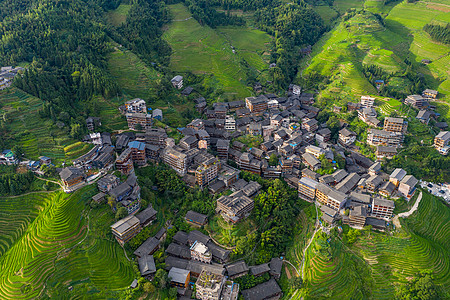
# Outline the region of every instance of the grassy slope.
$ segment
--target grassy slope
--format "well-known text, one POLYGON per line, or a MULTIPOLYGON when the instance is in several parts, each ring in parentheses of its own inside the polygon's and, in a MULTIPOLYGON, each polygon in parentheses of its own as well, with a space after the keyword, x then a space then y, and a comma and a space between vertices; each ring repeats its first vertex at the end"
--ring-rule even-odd
POLYGON ((107 18, 109 22, 116 26, 120 26, 121 24, 126 22, 126 18, 128 13, 131 8, 131 5, 125 4, 120 4, 118 8, 116 10, 112 10, 107 13, 107 18))
MULTIPOLYGON (((442 95, 442 99, 449 101, 450 97, 449 62, 450 47, 432 41, 422 28, 426 23, 446 20, 450 18, 448 13, 439 10, 427 8, 427 3, 393 3, 386 6, 377 1, 335 1, 334 7, 342 12, 349 8, 360 8, 364 5, 367 10, 377 13, 387 14, 385 28, 374 26, 373 19, 359 19, 353 18, 347 22, 351 27, 345 28, 342 23, 324 36, 314 47, 311 62, 302 62, 306 68, 305 73, 316 71, 322 74, 332 76, 333 83, 321 94, 333 98, 343 98, 349 100, 362 94, 376 94, 376 91, 361 73, 361 64, 375 64, 390 72, 402 72, 406 67, 403 60, 407 57, 418 63, 425 58, 433 60, 432 64, 425 66, 420 65, 419 69, 427 78, 431 88, 436 88, 442 95)), ((402 82, 394 82, 400 89, 402 82)))
MULTIPOLYGON (((251 95, 251 91, 245 85, 246 75, 240 64, 240 55, 238 50, 236 55, 232 53, 231 44, 239 49, 239 45, 244 45, 248 46, 249 43, 244 40, 251 36, 253 41, 257 41, 252 46, 260 44, 262 51, 266 48, 264 44, 267 40, 267 35, 263 34, 259 31, 253 30, 229 28, 220 28, 219 31, 225 32, 225 37, 213 29, 207 26, 201 26, 195 19, 191 18, 191 14, 183 4, 169 5, 169 7, 173 15, 173 21, 165 32, 164 37, 172 46, 173 52, 171 59, 171 66, 173 70, 182 72, 187 71, 198 73, 214 74, 219 82, 219 87, 223 89, 227 95, 234 95, 238 97, 243 97, 251 95), (225 39, 230 36, 230 40, 225 39)), ((263 67, 263 60, 254 56, 254 54, 250 59, 248 54, 255 51, 252 49, 243 49, 248 51, 247 56, 243 55, 244 58, 249 60, 250 65, 259 67, 263 67)))
POLYGON ((153 82, 161 76, 155 69, 147 66, 139 57, 129 50, 121 49, 116 47, 115 51, 108 55, 108 66, 111 73, 126 94, 145 99, 147 99, 153 95, 152 88, 154 84, 153 82))
POLYGON ((134 275, 131 265, 123 255, 123 251, 110 235, 108 226, 114 221, 112 215, 106 206, 89 212, 85 205, 95 191, 94 187, 90 186, 70 195, 59 192, 36 194, 14 198, 0 198, 0 205, 1 210, 0 223, 4 223, 1 242, 2 251, 6 250, 0 258, 0 298, 7 299, 28 299, 35 298, 39 295, 45 295, 51 298, 67 296, 67 288, 72 285, 75 289, 71 293, 80 295, 91 290, 89 298, 102 298, 114 296, 129 285, 133 279, 134 275), (107 294, 94 292, 108 288, 107 294), (14 222, 9 222, 13 218, 14 222))
POLYGON ((66 130, 62 130, 53 125, 51 120, 46 120, 39 117, 38 111, 42 108, 43 101, 26 93, 21 90, 15 88, 11 88, 0 92, 0 114, 7 113, 8 119, 7 126, 9 133, 6 139, 10 147, 16 144, 21 145, 25 152, 26 157, 30 159, 36 159, 42 155, 50 157, 57 163, 67 159, 71 159, 88 151, 93 145, 84 144, 69 138, 66 130))
POLYGON ((423 269, 431 269, 434 273, 435 279, 441 298, 448 298, 450 294, 450 252, 447 245, 450 235, 450 231, 447 225, 450 221, 450 210, 437 198, 425 192, 417 213, 402 221, 402 230, 393 236, 372 232, 369 236, 365 235, 359 238, 358 242, 349 248, 336 238, 331 241, 331 246, 333 257, 330 261, 323 258, 315 253, 313 245, 307 250, 306 273, 307 286, 309 290, 309 299, 328 297, 339 298, 350 295, 355 299, 368 298, 362 296, 362 291, 368 291, 372 299, 393 299, 395 292, 395 285, 406 282, 408 278, 423 269), (361 278, 359 274, 371 274, 361 278))

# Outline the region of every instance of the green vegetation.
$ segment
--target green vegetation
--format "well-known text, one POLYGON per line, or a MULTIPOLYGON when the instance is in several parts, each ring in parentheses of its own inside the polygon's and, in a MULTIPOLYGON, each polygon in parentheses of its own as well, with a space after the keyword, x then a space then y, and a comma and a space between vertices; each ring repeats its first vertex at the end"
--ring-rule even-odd
POLYGON ((166 32, 164 33, 163 38, 168 41, 173 50, 170 65, 175 72, 192 72, 196 74, 213 74, 217 81, 216 88, 222 90, 231 97, 243 97, 251 95, 251 91, 246 86, 246 81, 247 77, 244 69, 241 65, 241 59, 238 55, 233 54, 230 43, 214 30, 207 26, 201 26, 196 20, 192 18, 188 10, 182 3, 169 6, 173 19, 166 32))
POLYGON ((126 22, 127 15, 131 8, 131 5, 127 4, 120 4, 117 8, 117 9, 109 11, 107 14, 107 19, 109 22, 115 26, 119 26, 126 22))
POLYGON ((262 142, 264 141, 262 136, 255 136, 248 134, 249 135, 244 135, 237 138, 238 141, 246 145, 247 149, 249 149, 255 147, 259 147, 262 142))
POLYGON ((450 253, 446 244, 449 238, 450 231, 446 225, 450 220, 450 210, 437 198, 425 192, 417 212, 406 219, 401 219, 402 228, 398 230, 393 236, 368 230, 361 231, 354 244, 347 240, 348 229, 344 228, 344 242, 334 237, 328 242, 320 235, 315 237, 313 245, 307 250, 305 267, 306 275, 306 299, 311 299, 319 297, 342 297, 383 299, 393 299, 399 289, 418 273, 424 270, 430 270, 433 277, 432 281, 440 299, 449 298, 450 276, 450 253))
MULTIPOLYGON (((381 68, 387 73, 394 73, 397 77, 396 82, 391 77, 391 81, 387 83, 388 87, 397 88, 404 91, 406 86, 411 84, 409 79, 404 76, 405 71, 410 63, 414 72, 420 72, 424 75, 427 88, 437 89, 442 95, 442 99, 447 99, 450 91, 448 80, 448 54, 450 50, 448 46, 434 42, 427 35, 422 28, 432 20, 445 15, 442 11, 429 8, 425 2, 391 4, 383 5, 381 2, 375 6, 370 6, 374 3, 370 1, 335 1, 334 6, 343 13, 349 8, 358 8, 362 4, 370 7, 371 13, 367 11, 359 13, 354 10, 349 11, 342 22, 326 35, 315 45, 312 58, 304 73, 306 75, 316 72, 329 78, 324 84, 321 96, 325 98, 333 99, 344 102, 354 101, 354 97, 365 94, 377 94, 376 90, 362 74, 362 66, 367 65, 375 65, 381 68), (422 59, 428 59, 433 62, 427 66, 420 64, 422 59), (383 18, 378 14, 383 13, 383 18)), ((302 63, 306 66, 306 60, 302 63)))
POLYGON ((46 156, 52 158, 55 164, 70 158, 74 158, 75 154, 84 154, 84 150, 88 150, 92 146, 78 142, 69 137, 69 129, 67 125, 61 128, 56 125, 50 120, 40 116, 39 111, 43 105, 43 101, 24 92, 16 88, 11 88, 0 92, 0 113, 2 117, 0 130, 4 138, 0 139, 0 148, 11 148, 15 145, 20 145, 24 152, 26 158, 33 159, 38 159, 39 156, 46 156), (81 152, 79 147, 85 147, 81 152), (66 148, 72 151, 65 151, 66 148))
POLYGON ((38 297, 59 298, 71 293, 75 295, 88 294, 90 298, 117 298, 132 281, 136 275, 131 263, 127 261, 121 248, 111 235, 109 227, 114 218, 110 209, 105 206, 91 210, 88 204, 92 195, 96 193, 95 188, 90 186, 69 195, 59 192, 34 194, 13 198, 0 198, 0 221, 2 225, 0 264, 5 267, 0 271, 0 294, 2 298, 14 298, 29 299, 38 297), (67 291, 70 286, 74 287, 72 291, 67 291))

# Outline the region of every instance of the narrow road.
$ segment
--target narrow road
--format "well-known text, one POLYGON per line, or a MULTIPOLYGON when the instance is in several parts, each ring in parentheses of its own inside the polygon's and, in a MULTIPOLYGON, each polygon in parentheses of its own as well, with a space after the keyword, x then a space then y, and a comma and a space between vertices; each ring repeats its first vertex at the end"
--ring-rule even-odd
POLYGON ((417 210, 419 205, 422 198, 422 190, 413 206, 409 211, 401 213, 395 216, 392 221, 393 221, 393 223, 396 227, 401 228, 401 223, 400 225, 399 217, 405 218, 410 216, 412 214, 417 210))
POLYGON ((303 251, 303 255, 301 265, 302 274, 301 276, 303 280, 304 276, 304 269, 306 252, 309 247, 311 244, 314 238, 316 233, 320 230, 321 230, 321 227, 318 227, 319 220, 318 217, 318 213, 317 204, 315 201, 314 203, 316 210, 316 215, 315 230, 311 238, 303 251))
POLYGON ((405 212, 398 214, 398 217, 400 217, 404 218, 409 216, 417 210, 419 205, 422 198, 422 191, 421 191, 418 197, 418 198, 411 209, 407 212, 405 212))

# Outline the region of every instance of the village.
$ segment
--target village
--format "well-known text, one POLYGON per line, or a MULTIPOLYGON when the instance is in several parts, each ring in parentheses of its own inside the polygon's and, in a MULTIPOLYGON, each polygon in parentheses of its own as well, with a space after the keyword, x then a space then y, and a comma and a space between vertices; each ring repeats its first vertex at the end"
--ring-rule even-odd
MULTIPOLYGON (((392 159, 400 150, 408 129, 408 120, 401 117, 385 117, 383 124, 378 120, 373 97, 363 95, 358 103, 348 103, 347 111, 356 111, 359 119, 370 126, 367 133, 367 144, 376 147, 376 162, 362 155, 354 145, 358 135, 349 129, 345 123, 340 126, 336 143, 331 138, 331 129, 316 119, 320 109, 314 107, 314 94, 302 92, 301 86, 291 85, 285 96, 279 97, 273 94, 263 94, 231 102, 214 103, 210 109, 202 96, 195 99, 195 109, 205 117, 192 120, 186 127, 176 129, 181 138, 176 142, 161 125, 164 120, 162 109, 149 109, 144 99, 137 98, 126 102, 118 111, 126 117, 129 130, 113 136, 109 133, 95 131, 101 123, 101 118, 87 117, 86 124, 89 133, 82 141, 95 145, 90 151, 58 171, 64 190, 69 193, 89 184, 96 184, 99 192, 92 199, 100 204, 111 198, 117 203, 113 209, 124 207, 129 215, 111 225, 111 232, 122 247, 157 218, 157 211, 151 206, 141 207, 141 190, 134 170, 150 163, 164 163, 174 170, 188 187, 198 186, 214 195, 222 194, 216 200, 216 213, 230 224, 236 224, 249 216, 254 208, 254 198, 263 188, 257 181, 245 181, 239 174, 244 171, 269 179, 283 178, 291 188, 297 190, 299 198, 315 204, 320 211, 320 226, 330 229, 344 223, 357 230, 370 225, 373 230, 388 231, 396 204, 393 200, 402 197, 408 201, 414 196, 420 180, 399 167, 387 175, 382 168, 383 158, 392 159), (258 147, 249 147, 241 138, 262 140, 258 147)), ((172 284, 182 299, 237 299, 240 292, 247 299, 279 299, 283 294, 278 283, 284 261, 282 257, 273 257, 267 264, 248 266, 244 260, 230 261, 230 252, 200 230, 178 231, 166 249, 165 268, 172 284), (248 274, 258 277, 270 273, 270 279, 251 288, 242 290, 233 280, 248 274)), ((142 276, 151 280, 157 271, 153 255, 165 240, 167 228, 163 226, 157 234, 147 239, 134 253, 142 276)), ((426 124, 436 115, 430 102, 437 97, 437 91, 425 90, 422 95, 410 95, 404 102, 419 110, 417 119, 426 124)), ((447 155, 450 148, 450 131, 445 131, 447 124, 439 123, 441 131, 435 136, 434 147, 441 155, 447 155)), ((191 210, 183 217, 192 227, 200 229, 208 223, 208 216, 191 210)), ((39 174, 39 166, 53 164, 49 157, 40 157, 39 161, 26 161, 27 168, 39 174)), ((17 164, 21 163, 11 150, 4 150, 0 156, 0 164, 17 164)), ((194 90, 190 87, 183 89, 183 76, 177 76, 172 79, 174 89, 182 90, 181 95, 190 95, 194 90)), ((343 108, 335 106, 334 111, 339 113, 343 108)))

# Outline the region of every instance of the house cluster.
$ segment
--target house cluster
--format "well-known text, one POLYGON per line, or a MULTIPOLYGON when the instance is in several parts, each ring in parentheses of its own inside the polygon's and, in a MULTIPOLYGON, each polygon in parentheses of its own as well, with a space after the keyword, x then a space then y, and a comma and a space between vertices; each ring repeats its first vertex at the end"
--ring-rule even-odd
POLYGON ((447 155, 449 153, 450 149, 450 131, 440 131, 435 137, 434 142, 434 146, 439 153, 443 155, 447 155))
POLYGON ((195 230, 188 233, 181 231, 177 232, 173 238, 173 241, 166 250, 167 256, 165 263, 165 267, 169 274, 171 285, 178 288, 178 293, 185 297, 190 298, 189 282, 195 282, 195 299, 225 299, 236 300, 240 291, 244 299, 278 299, 282 296, 281 289, 275 279, 279 279, 281 275, 282 261, 280 258, 273 258, 270 263, 250 267, 243 261, 228 263, 228 258, 230 251, 223 249, 215 244, 209 236, 205 235, 199 231, 195 230), (255 278, 263 275, 267 272, 273 277, 268 281, 250 289, 239 291, 239 285, 231 280, 251 273, 255 278))
POLYGON ((163 117, 162 110, 160 109, 152 109, 147 107, 145 100, 139 98, 135 98, 135 99, 125 102, 125 104, 118 108, 120 112, 125 115, 127 122, 129 130, 144 130, 152 127, 154 120, 162 121, 163 117))
POLYGON ((6 88, 10 87, 13 81, 14 77, 25 69, 21 67, 17 67, 8 66, 4 67, 0 67, 0 90, 6 89, 6 88))
POLYGON ((389 198, 403 196, 409 201, 415 193, 418 180, 413 176, 408 174, 402 169, 396 169, 389 175, 382 172, 380 162, 373 162, 357 154, 353 159, 360 167, 355 169, 352 163, 349 168, 337 170, 333 174, 321 176, 307 169, 303 170, 303 176, 298 183, 298 189, 299 197, 308 201, 317 201, 321 206, 322 220, 332 225, 337 219, 342 219, 343 223, 358 228, 370 225, 377 230, 384 230, 387 222, 391 217, 396 204, 389 198))
POLYGON ((7 150, 3 150, 0 154, 0 165, 12 165, 17 164, 19 160, 18 159, 15 155, 12 150, 8 149, 7 150))
MULTIPOLYGON (((165 250, 166 255, 165 264, 165 269, 169 272, 170 284, 178 289, 178 294, 182 297, 190 298, 191 294, 190 283, 195 282, 195 299, 222 299, 237 300, 239 292, 239 284, 233 283, 233 279, 249 274, 257 277, 269 273, 273 279, 241 292, 245 299, 278 299, 282 296, 281 289, 275 279, 280 279, 283 260, 274 257, 269 263, 250 267, 243 261, 229 263, 230 251, 219 246, 208 236, 198 230, 194 230, 189 232, 179 231, 173 236, 172 241, 165 250)), ((112 233, 118 242, 123 245, 134 237, 146 226, 152 223, 156 218, 157 213, 151 206, 136 215, 131 214, 111 226, 112 233)), ((149 238, 133 252, 137 259, 141 276, 151 280, 156 273, 156 269, 153 254, 160 249, 166 235, 166 231, 163 227, 156 235, 149 238)), ((192 211, 188 211, 184 218, 190 224, 196 227, 200 227, 207 224, 208 216, 192 211)))

